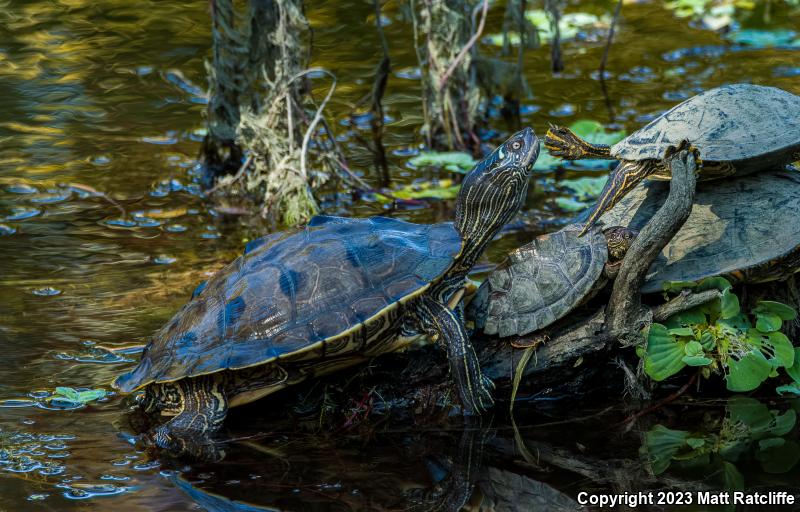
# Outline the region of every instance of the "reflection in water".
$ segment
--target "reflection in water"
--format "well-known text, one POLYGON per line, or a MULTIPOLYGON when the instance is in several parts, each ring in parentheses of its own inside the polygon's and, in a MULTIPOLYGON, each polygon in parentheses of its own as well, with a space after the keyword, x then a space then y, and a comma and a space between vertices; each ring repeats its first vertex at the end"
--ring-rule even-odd
MULTIPOLYGON (((137 353, 111 353, 100 348, 144 343, 188 298, 195 285, 240 253, 247 240, 263 234, 250 220, 207 205, 198 194, 196 158, 203 135, 204 59, 209 54, 210 35, 207 0, 182 2, 0 0, 0 509, 225 510, 225 502, 211 502, 215 495, 269 509, 408 509, 415 496, 443 496, 463 437, 459 428, 426 432, 422 426, 380 424, 363 437, 295 431, 232 444, 222 464, 166 467, 167 461, 153 460, 120 435, 119 419, 126 406, 117 395, 77 406, 52 399, 56 387, 109 390, 110 380, 130 367, 137 353)), ((594 74, 602 54, 603 38, 578 33, 573 41, 563 41, 566 72, 554 77, 549 71, 549 47, 527 52, 526 78, 534 94, 522 100, 522 123, 543 134, 552 112, 567 126, 579 118, 596 119, 610 129, 630 131, 685 97, 726 82, 747 82, 778 86, 797 93, 797 49, 731 45, 714 32, 687 27, 685 20, 672 18, 658 2, 625 5, 607 69, 607 99, 594 74), (610 127, 606 101, 617 115, 610 127)), ((354 171, 375 187, 388 176, 395 186, 455 176, 441 169, 412 169, 406 161, 419 151, 419 74, 400 2, 387 2, 383 22, 394 71, 389 75, 384 100, 383 143, 388 167, 378 178, 371 170, 375 158, 361 141, 372 139, 372 123, 350 118, 350 106, 369 93, 376 66, 383 54, 374 37, 373 5, 353 0, 308 2, 308 16, 315 30, 315 64, 337 73, 340 86, 330 106, 338 138, 354 171)), ((532 428, 543 419, 517 417, 528 451, 538 456, 538 467, 521 458, 513 437, 499 419, 487 434, 467 509, 573 510, 573 499, 582 490, 634 485, 624 479, 655 482, 641 473, 638 433, 621 434, 607 427, 622 418, 599 419, 591 424, 532 428)), ((553 200, 563 195, 560 178, 596 177, 600 171, 574 167, 537 173, 524 212, 488 251, 485 266, 540 232, 564 221, 553 200)), ((763 453, 790 453, 797 429, 748 441, 746 457, 721 459, 736 465, 748 486, 797 482, 797 463, 785 473, 770 474, 762 459, 781 460, 763 453)), ((452 218, 451 202, 393 209, 367 194, 357 198, 342 193, 321 198, 327 213, 360 216, 384 213, 420 223, 452 218)), ((705 432, 694 444, 722 430, 702 426, 725 417, 724 407, 712 404, 695 415, 686 414, 679 404, 656 419, 674 431, 705 432)), ((235 416, 252 432, 271 431, 272 422, 259 422, 257 412, 277 402, 265 401, 235 416)), ((611 4, 599 1, 570 5, 598 15, 610 13, 611 4)), ((501 140, 507 131, 498 108, 489 107, 493 132, 501 140)), ((496 32, 502 23, 502 9, 491 9, 486 33, 496 32)), ((540 408, 535 401, 517 405, 518 414, 540 408)), ((774 26, 792 22, 781 11, 772 16, 774 26)), ((473 477, 455 479, 459 497, 473 477)), ((739 20, 744 26, 760 23, 761 14, 739 20)), ((677 468, 671 455, 663 479, 677 468)), ((693 453, 683 443, 676 455, 693 453)))

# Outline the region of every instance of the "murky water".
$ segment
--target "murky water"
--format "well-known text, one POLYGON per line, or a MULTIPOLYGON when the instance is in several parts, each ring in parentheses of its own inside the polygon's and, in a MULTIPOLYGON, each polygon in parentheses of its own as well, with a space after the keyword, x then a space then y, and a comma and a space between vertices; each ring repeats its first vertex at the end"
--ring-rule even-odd
MULTIPOLYGON (((238 218, 218 214, 199 198, 196 163, 203 127, 204 61, 210 48, 207 1, 171 2, 0 0, 0 349, 0 510, 112 509, 117 510, 402 510, 419 500, 414 491, 443 481, 465 443, 461 432, 384 432, 368 440, 279 433, 239 444, 219 466, 165 467, 134 449, 117 426, 123 407, 115 394, 84 406, 53 396, 55 387, 104 388, 137 357, 110 357, 95 345, 141 342, 176 311, 199 281, 237 254, 252 234, 238 218)), ((602 51, 602 34, 591 30, 564 44, 565 73, 551 75, 548 45, 528 53, 524 64, 533 95, 523 102, 523 121, 542 135, 548 122, 568 123, 585 117, 628 132, 675 103, 699 91, 727 82, 750 81, 800 93, 800 49, 756 48, 730 43, 718 34, 674 17, 657 2, 626 5, 608 66, 607 97, 595 73, 602 51)), ((580 490, 615 488, 613 477, 559 463, 559 451, 547 454, 547 439, 591 461, 612 457, 635 462, 643 436, 607 427, 624 416, 613 412, 573 424, 533 428, 542 418, 519 423, 533 453, 545 454, 543 468, 514 452, 512 431, 502 428, 467 438, 488 437, 476 493, 507 504, 569 507, 580 490)), ((356 169, 369 181, 377 178, 360 137, 369 137, 368 127, 347 121, 352 104, 369 91, 379 51, 371 1, 309 2, 308 14, 315 31, 314 63, 332 70, 340 82, 329 113, 356 169)), ((419 148, 420 112, 414 54, 398 2, 390 2, 384 13, 393 67, 384 103, 389 120, 384 139, 395 184, 432 176, 405 164, 419 148)), ((487 262, 568 216, 553 199, 565 195, 559 180, 603 172, 576 168, 538 173, 522 219, 527 231, 511 230, 490 249, 487 262)), ((800 29, 800 19, 776 7, 767 26, 761 9, 738 20, 744 27, 800 29)), ((452 215, 451 203, 384 212, 412 221, 430 221, 452 215)), ((388 209, 370 197, 331 205, 330 212, 364 216, 388 209)), ((771 477, 754 466, 747 470, 748 485, 787 485, 798 480, 798 468, 771 477)), ((724 414, 724 404, 708 404, 703 413, 670 426, 694 431, 724 414)), ((586 12, 609 13, 615 2, 583 2, 586 12)), ((261 431, 245 413, 232 416, 244 430, 261 431)), ((494 8, 486 32, 499 31, 503 9, 494 8)), ((491 124, 499 139, 511 129, 496 115, 491 124)), ((798 405, 774 402, 769 406, 783 411, 798 405)))

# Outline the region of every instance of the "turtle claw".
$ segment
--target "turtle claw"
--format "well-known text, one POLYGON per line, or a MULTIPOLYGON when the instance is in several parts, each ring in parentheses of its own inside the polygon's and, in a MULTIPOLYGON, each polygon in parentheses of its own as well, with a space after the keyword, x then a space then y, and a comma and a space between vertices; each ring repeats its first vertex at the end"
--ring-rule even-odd
POLYGON ((569 129, 569 128, 551 125, 545 137, 544 144, 546 148, 552 156, 568 160, 577 160, 583 158, 585 153, 581 147, 581 141, 576 134, 569 129))

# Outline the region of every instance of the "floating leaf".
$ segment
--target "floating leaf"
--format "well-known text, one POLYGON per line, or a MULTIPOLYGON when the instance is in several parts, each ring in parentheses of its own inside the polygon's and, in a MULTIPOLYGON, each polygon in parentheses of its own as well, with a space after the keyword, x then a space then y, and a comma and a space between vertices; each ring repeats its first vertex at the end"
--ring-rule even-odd
POLYGON ((730 287, 723 290, 720 302, 720 318, 725 319, 732 318, 739 314, 740 310, 740 306, 738 298, 732 291, 730 287))
POLYGON ((690 281, 662 281, 662 287, 663 291, 670 293, 679 293, 685 289, 693 290, 697 287, 697 283, 690 281))
POLYGON ((757 314, 759 313, 772 314, 781 318, 781 320, 788 321, 793 320, 797 318, 797 311, 791 307, 783 303, 772 301, 759 301, 753 312, 757 314))
MULTIPOLYGON (((611 19, 607 16, 599 17, 593 14, 578 12, 562 14, 559 21, 559 34, 562 42, 574 38, 583 30, 594 28, 603 29, 608 27, 611 19)), ((525 17, 537 29, 539 38, 542 42, 551 42, 554 36, 551 25, 550 17, 547 12, 541 9, 526 10, 525 17)), ((498 46, 503 46, 504 42, 503 34, 491 34, 486 39, 489 43, 498 46)), ((509 45, 520 45, 519 33, 511 32, 507 34, 509 45)))
POLYGON ((589 206, 587 203, 570 198, 558 197, 555 198, 555 202, 560 209, 567 212, 575 212, 583 210, 589 206))
POLYGON ((728 369, 728 373, 725 378, 728 390, 737 392, 750 391, 756 389, 762 382, 768 378, 773 367, 760 350, 755 349, 738 359, 730 358, 727 363, 728 369))
POLYGON ((86 404, 92 401, 98 400, 105 397, 107 393, 104 389, 96 389, 80 391, 70 387, 56 387, 54 395, 56 396, 60 396, 70 401, 82 404, 86 404))
MULTIPOLYGON (((415 183, 390 191, 393 197, 399 199, 437 199, 444 200, 456 198, 460 189, 460 184, 455 184, 453 180, 445 179, 432 181, 415 183)), ((393 199, 378 194, 377 201, 390 203, 393 199)))
POLYGON ((579 201, 586 201, 594 199, 598 197, 602 191, 607 181, 608 176, 601 176, 597 177, 585 177, 574 179, 561 180, 560 185, 570 190, 576 197, 579 201))
MULTIPOLYGON (((694 337, 694 332, 691 327, 677 327, 668 329, 668 333, 674 336, 694 337)), ((691 344, 687 344, 687 354, 689 354, 688 351, 691 344)), ((696 355, 695 353, 691 355, 696 355)))
POLYGON ((767 333, 777 331, 782 327, 782 321, 780 317, 776 315, 768 314, 761 313, 756 315, 757 320, 756 327, 760 332, 767 333))
POLYGON ((682 360, 685 354, 684 347, 685 343, 679 341, 669 334, 668 330, 663 324, 653 323, 649 332, 647 344, 647 355, 645 359, 645 372, 653 379, 657 381, 661 381, 677 373, 687 365, 682 360))
POLYGON ((430 166, 437 167, 441 167, 452 172, 465 173, 469 171, 475 166, 476 162, 470 154, 463 152, 443 152, 423 151, 418 155, 410 159, 408 163, 417 168, 430 166))
POLYGON ((800 38, 797 33, 791 30, 781 29, 775 29, 771 30, 763 29, 744 29, 729 33, 725 38, 732 42, 760 49, 767 48, 781 47, 800 48, 800 38))
POLYGON ((791 383, 793 384, 778 386, 776 389, 776 391, 779 395, 790 394, 797 396, 800 396, 800 384, 796 383, 791 383))

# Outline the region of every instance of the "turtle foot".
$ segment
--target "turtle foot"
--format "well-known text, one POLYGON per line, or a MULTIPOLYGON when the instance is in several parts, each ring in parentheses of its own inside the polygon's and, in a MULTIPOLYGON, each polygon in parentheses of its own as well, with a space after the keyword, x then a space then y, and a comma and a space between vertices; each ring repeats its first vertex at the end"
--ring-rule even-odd
POLYGON ((567 160, 576 160, 592 158, 610 159, 611 158, 609 145, 592 144, 584 140, 568 128, 552 125, 548 130, 543 143, 551 155, 567 160))

